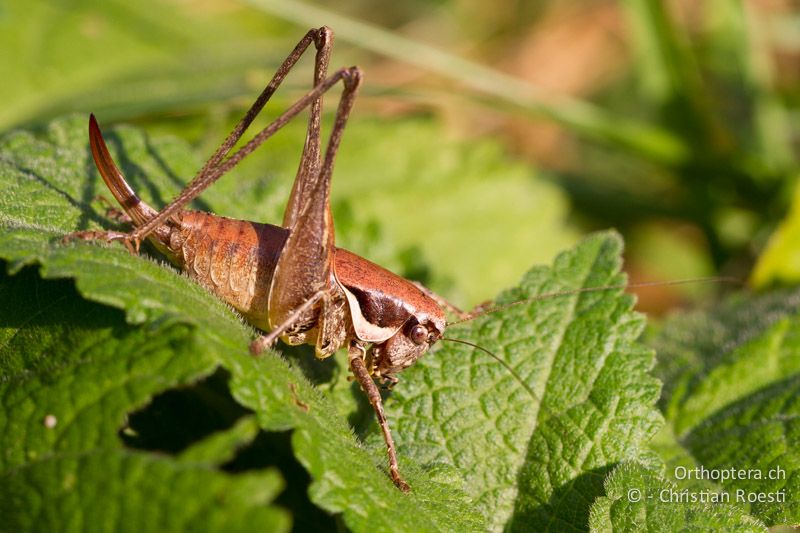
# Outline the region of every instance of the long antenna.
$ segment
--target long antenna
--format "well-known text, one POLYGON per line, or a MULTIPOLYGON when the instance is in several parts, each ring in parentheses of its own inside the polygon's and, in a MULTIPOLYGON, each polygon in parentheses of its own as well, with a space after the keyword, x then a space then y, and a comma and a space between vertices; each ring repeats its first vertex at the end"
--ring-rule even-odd
POLYGON ((451 326, 473 320, 484 315, 493 313, 530 302, 552 298, 592 292, 599 292, 611 290, 640 288, 656 286, 668 286, 681 285, 695 283, 724 283, 743 284, 739 278, 721 276, 717 277, 687 278, 679 280, 665 281, 645 282, 629 284, 622 284, 599 287, 586 287, 565 291, 543 294, 486 309, 462 319, 450 322, 446 325, 451 326))

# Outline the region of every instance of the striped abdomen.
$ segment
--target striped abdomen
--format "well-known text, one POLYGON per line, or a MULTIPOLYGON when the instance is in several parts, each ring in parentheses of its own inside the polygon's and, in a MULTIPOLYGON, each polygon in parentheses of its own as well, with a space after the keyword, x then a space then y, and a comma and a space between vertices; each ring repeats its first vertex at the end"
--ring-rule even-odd
POLYGON ((185 211, 180 216, 180 224, 170 223, 169 238, 163 230, 151 236, 150 240, 186 273, 240 312, 249 323, 261 329, 268 330, 268 301, 270 288, 278 259, 288 236, 288 230, 276 226, 232 219, 196 211, 185 211))

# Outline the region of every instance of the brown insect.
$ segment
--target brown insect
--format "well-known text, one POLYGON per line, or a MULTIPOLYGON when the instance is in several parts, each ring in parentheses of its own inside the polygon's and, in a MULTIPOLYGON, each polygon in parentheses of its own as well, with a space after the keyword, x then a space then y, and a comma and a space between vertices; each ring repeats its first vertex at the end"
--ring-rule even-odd
MULTIPOLYGON (((102 178, 135 227, 130 233, 107 231, 83 231, 66 236, 89 240, 122 241, 133 254, 145 238, 182 270, 239 311, 250 324, 269 333, 254 340, 250 350, 256 355, 279 339, 290 345, 313 344, 317 358, 326 358, 345 346, 348 350, 350 369, 374 408, 387 447, 391 479, 404 492, 410 489, 399 473, 396 452, 375 378, 390 386, 397 382, 396 374, 412 364, 440 339, 464 343, 486 352, 513 373, 508 364, 485 349, 465 341, 442 338, 447 324, 445 309, 459 316, 459 323, 530 299, 466 315, 422 285, 405 279, 353 253, 335 246, 333 221, 330 208, 331 182, 335 156, 362 77, 358 67, 342 68, 326 78, 333 38, 331 29, 325 27, 310 30, 297 45, 238 124, 176 199, 159 212, 146 204, 135 194, 110 156, 93 114, 89 122, 90 149, 102 178), (281 226, 232 219, 184 209, 187 204, 309 105, 311 111, 301 160, 281 226), (314 88, 232 155, 228 154, 312 42, 316 48, 314 88), (341 81, 344 87, 324 157, 321 150, 320 126, 323 94, 341 81)), ((586 288, 534 298, 652 285, 646 284, 586 288)), ((701 280, 683 280, 669 284, 722 279, 712 278, 701 280)))
POLYGON ((427 289, 335 245, 333 220, 330 209, 331 180, 335 156, 362 77, 358 67, 343 68, 326 78, 333 37, 331 29, 324 27, 307 32, 239 123, 179 196, 159 212, 138 198, 110 156, 94 116, 90 117, 89 131, 91 151, 102 178, 135 227, 131 233, 87 231, 68 236, 85 239, 120 240, 134 253, 145 238, 182 270, 238 310, 249 323, 269 333, 253 341, 251 351, 256 355, 280 338, 289 345, 313 344, 318 358, 326 358, 344 346, 348 349, 350 369, 374 407, 388 450, 390 475, 396 486, 405 492, 410 489, 399 473, 395 449, 374 377, 389 385, 397 382, 396 375, 426 353, 432 344, 441 339, 447 323, 443 306, 463 314, 427 289), (281 226, 237 220, 185 209, 186 205, 307 106, 311 109, 302 157, 281 226), (230 157, 226 157, 311 42, 316 46, 314 88, 230 157), (321 152, 320 125, 323 93, 341 81, 344 87, 324 157, 321 152))

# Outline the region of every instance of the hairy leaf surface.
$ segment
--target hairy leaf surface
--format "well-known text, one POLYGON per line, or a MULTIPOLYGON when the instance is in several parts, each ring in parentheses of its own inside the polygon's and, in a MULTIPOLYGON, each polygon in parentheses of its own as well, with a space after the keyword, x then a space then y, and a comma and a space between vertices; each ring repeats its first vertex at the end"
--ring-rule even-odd
POLYGON ((769 525, 797 523, 800 519, 800 433, 798 391, 800 384, 800 293, 796 290, 783 290, 756 296, 741 294, 731 298, 710 312, 697 312, 675 316, 669 320, 653 343, 660 353, 658 371, 666 383, 662 404, 672 435, 672 443, 659 446, 667 461, 667 473, 674 476, 675 467, 702 468, 707 472, 742 471, 746 474, 731 478, 706 480, 706 484, 731 494, 739 506, 769 525))

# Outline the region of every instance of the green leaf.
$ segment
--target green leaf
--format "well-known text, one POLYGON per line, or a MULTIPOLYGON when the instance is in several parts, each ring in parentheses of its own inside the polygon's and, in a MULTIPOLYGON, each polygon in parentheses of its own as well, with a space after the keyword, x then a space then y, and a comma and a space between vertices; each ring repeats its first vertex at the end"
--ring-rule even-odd
POLYGON ((744 514, 741 510, 729 505, 719 506, 708 503, 719 497, 714 492, 709 491, 699 496, 697 501, 683 501, 680 488, 637 463, 623 463, 607 477, 605 483, 606 496, 597 499, 592 506, 590 522, 592 531, 637 532, 688 531, 717 531, 766 532, 766 527, 758 521, 744 514))
POLYGON ((653 343, 659 354, 658 374, 664 379, 664 392, 662 396, 662 409, 680 437, 699 425, 718 410, 757 391, 763 387, 798 373, 800 366, 798 357, 797 314, 800 307, 800 291, 778 291, 753 298, 739 295, 716 307, 713 312, 693 312, 671 317, 653 343))
POLYGON ((222 463, 235 460, 237 452, 255 439, 259 430, 258 422, 252 415, 243 418, 227 431, 215 434, 195 444, 181 453, 179 457, 182 461, 190 463, 201 462, 222 463))
POLYGON ((190 325, 164 320, 138 328, 127 325, 121 312, 80 299, 69 282, 44 282, 28 269, 12 278, 3 276, 0 292, 3 302, 16 302, 0 308, 0 322, 3 328, 2 359, 3 380, 1 387, 3 406, 0 422, 1 470, 8 470, 51 455, 118 446, 120 442, 116 434, 129 411, 145 404, 156 391, 194 381, 212 372, 216 366, 214 360, 195 348, 190 325), (51 428, 45 423, 46 419, 54 420, 51 428))
POLYGON ((800 291, 776 291, 756 297, 737 295, 708 313, 695 312, 670 318, 654 342, 660 354, 658 371, 665 383, 662 406, 674 437, 668 474, 681 481, 679 466, 718 472, 732 469, 753 473, 727 479, 711 478, 716 487, 737 497, 735 503, 769 525, 796 523, 800 518, 800 456, 797 451, 800 438, 798 391, 800 384, 800 291), (772 501, 751 501, 760 497, 772 501))
MULTIPOLYGON (((477 349, 451 344, 409 369, 389 408, 391 422, 396 425, 402 451, 421 460, 451 464, 464 473, 469 491, 496 530, 502 526, 520 530, 543 530, 551 527, 585 529, 591 501, 603 493, 603 476, 619 461, 636 459, 661 421, 653 405, 659 394, 659 383, 646 373, 653 363, 653 353, 634 342, 645 323, 641 316, 632 312, 633 298, 617 290, 574 294, 528 302, 475 320, 468 328, 452 327, 447 336, 477 344, 502 358, 502 365, 477 349)), ((615 234, 598 234, 557 258, 553 268, 535 268, 524 277, 520 286, 500 296, 500 305, 534 296, 583 288, 621 284, 625 279, 619 274, 621 241, 615 234)))
POLYGON ((732 405, 718 413, 701 426, 692 431, 684 440, 685 445, 707 469, 745 468, 761 474, 721 483, 727 491, 735 493, 741 504, 753 514, 769 524, 796 524, 800 518, 800 483, 798 479, 800 460, 797 444, 800 433, 800 376, 796 376, 775 384, 732 405))
POLYGON ((117 450, 54 455, 1 474, 0 507, 4 520, 3 527, 9 531, 42 531, 83 530, 117 532, 162 531, 288 531, 290 521, 286 511, 265 505, 280 491, 283 482, 274 470, 230 476, 201 464, 181 464, 166 458, 117 450))

